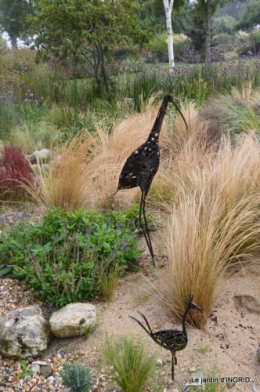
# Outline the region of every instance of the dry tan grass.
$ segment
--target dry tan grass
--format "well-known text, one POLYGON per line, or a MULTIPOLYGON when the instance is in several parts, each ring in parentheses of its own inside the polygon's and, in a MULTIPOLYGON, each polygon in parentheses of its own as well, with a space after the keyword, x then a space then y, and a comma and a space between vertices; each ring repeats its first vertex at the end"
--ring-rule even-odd
POLYGON ((205 135, 205 129, 207 129, 207 122, 201 122, 199 116, 198 110, 193 103, 189 103, 181 108, 184 116, 188 124, 188 130, 183 121, 179 116, 169 121, 168 138, 163 140, 160 144, 161 148, 161 162, 159 170, 153 182, 148 198, 150 205, 156 208, 162 209, 171 213, 172 205, 175 202, 176 198, 183 186, 189 180, 191 167, 200 170, 204 165, 205 159, 208 160, 208 156, 215 151, 214 144, 205 135))
MULTIPOLYGON (((188 166, 188 153, 185 168, 179 168, 179 172, 172 176, 172 188, 176 191, 172 202, 170 219, 162 237, 169 259, 169 268, 166 272, 159 290, 161 298, 172 310, 174 314, 180 317, 183 312, 184 306, 182 299, 185 295, 193 294, 195 302, 202 306, 204 319, 199 314, 194 312, 191 316, 196 326, 203 324, 211 311, 215 291, 223 274, 231 264, 238 262, 247 262, 251 253, 259 251, 259 244, 260 225, 258 221, 260 201, 260 145, 253 135, 240 136, 234 148, 229 140, 223 139, 218 152, 210 150, 204 157, 204 164, 200 158, 197 166, 193 160, 188 166)), ((170 211, 170 205, 167 199, 165 203, 165 209, 170 211)))

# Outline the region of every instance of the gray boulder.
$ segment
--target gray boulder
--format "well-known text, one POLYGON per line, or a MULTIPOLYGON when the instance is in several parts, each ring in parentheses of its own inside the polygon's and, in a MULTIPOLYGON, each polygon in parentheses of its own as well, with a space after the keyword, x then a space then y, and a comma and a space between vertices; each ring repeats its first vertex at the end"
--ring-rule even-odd
POLYGON ((96 313, 95 306, 91 304, 83 303, 72 303, 74 304, 69 304, 57 311, 53 313, 49 321, 52 333, 57 337, 75 337, 84 335, 90 332, 91 329, 95 327, 96 321, 96 313))
POLYGON ((0 318, 0 354, 4 357, 18 359, 38 356, 41 352, 45 350, 51 338, 50 328, 46 320, 43 318, 41 309, 36 305, 23 308, 17 309, 0 318))
POLYGON ((43 149, 39 151, 35 151, 30 155, 28 157, 29 161, 33 164, 43 163, 47 163, 50 160, 51 154, 50 150, 46 149, 43 149))

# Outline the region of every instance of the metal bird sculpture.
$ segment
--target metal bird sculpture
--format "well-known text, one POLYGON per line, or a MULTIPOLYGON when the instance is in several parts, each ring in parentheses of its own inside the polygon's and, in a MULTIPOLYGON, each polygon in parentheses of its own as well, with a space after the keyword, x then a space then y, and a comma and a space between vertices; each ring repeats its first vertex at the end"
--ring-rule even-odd
POLYGON ((173 104, 181 115, 187 128, 188 128, 186 121, 182 113, 173 99, 173 95, 169 93, 165 95, 152 129, 145 143, 144 143, 134 151, 127 159, 121 171, 117 191, 113 194, 120 190, 133 188, 139 186, 141 190, 141 199, 139 213, 139 221, 154 265, 155 265, 154 258, 154 254, 153 250, 145 213, 145 206, 146 198, 150 188, 153 178, 158 170, 160 161, 159 138, 160 133, 163 121, 169 101, 173 104), (143 225, 141 217, 143 214, 144 226, 143 225))
POLYGON ((174 365, 177 364, 176 351, 181 351, 187 346, 188 340, 186 329, 185 325, 186 317, 190 309, 194 309, 202 312, 202 309, 192 301, 192 297, 188 298, 184 298, 184 300, 187 304, 187 307, 183 316, 182 325, 182 330, 164 330, 153 332, 146 317, 142 313, 138 311, 138 312, 143 318, 148 328, 148 330, 139 320, 132 316, 128 316, 136 321, 151 337, 157 344, 161 346, 167 350, 171 351, 172 357, 172 380, 174 380, 174 365))

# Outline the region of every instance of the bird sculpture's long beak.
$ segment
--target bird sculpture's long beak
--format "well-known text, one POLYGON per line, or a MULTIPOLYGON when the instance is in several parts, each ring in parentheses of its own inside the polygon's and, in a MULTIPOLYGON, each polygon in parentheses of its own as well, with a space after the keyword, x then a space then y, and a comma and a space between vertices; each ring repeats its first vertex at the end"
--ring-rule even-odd
POLYGON ((202 310, 199 306, 194 303, 193 302, 194 309, 195 309, 202 312, 202 310))
POLYGON ((186 126, 187 130, 188 128, 188 126, 186 121, 181 111, 177 105, 174 101, 171 101, 175 107, 182 117, 186 126))

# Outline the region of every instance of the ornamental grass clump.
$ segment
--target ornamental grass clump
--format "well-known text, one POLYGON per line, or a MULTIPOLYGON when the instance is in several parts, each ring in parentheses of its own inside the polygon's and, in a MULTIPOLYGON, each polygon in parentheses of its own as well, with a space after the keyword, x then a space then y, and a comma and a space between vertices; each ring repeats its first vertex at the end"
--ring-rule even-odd
POLYGON ((243 265, 251 261, 251 255, 260 252, 260 222, 259 217, 260 195, 260 145, 254 135, 243 135, 232 145, 231 141, 224 138, 220 144, 218 151, 209 151, 198 165, 187 155, 183 165, 179 165, 176 158, 177 169, 172 176, 172 186, 175 190, 171 208, 167 199, 165 208, 171 214, 162 237, 163 244, 167 250, 169 261, 169 267, 163 276, 159 292, 161 298, 178 318, 184 311, 182 298, 188 293, 192 293, 194 301, 199 304, 203 310, 203 318, 198 314, 189 315, 195 325, 199 327, 204 324, 211 311, 215 294, 221 280, 227 271, 232 272, 230 268, 238 263, 243 265))
POLYGON ((231 94, 220 94, 209 102, 201 112, 201 118, 209 120, 222 134, 226 134, 234 137, 242 133, 249 133, 253 131, 258 134, 260 133, 260 106, 259 102, 260 94, 260 89, 252 89, 252 82, 250 82, 241 87, 240 89, 232 87, 231 94))
POLYGON ((156 353, 148 355, 145 350, 145 344, 140 340, 136 340, 131 336, 126 335, 119 338, 114 336, 106 336, 102 349, 103 359, 106 366, 107 372, 109 375, 124 392, 143 392, 151 377, 156 366, 156 353))

